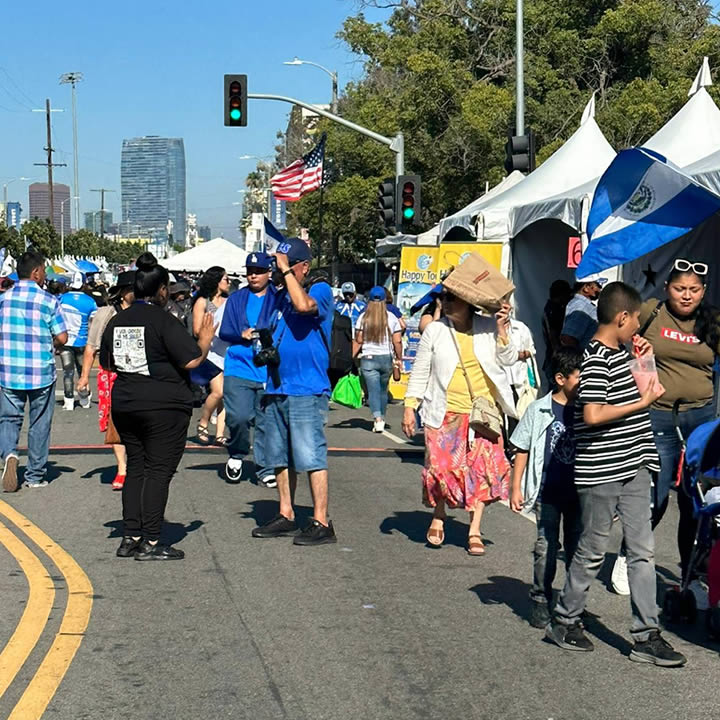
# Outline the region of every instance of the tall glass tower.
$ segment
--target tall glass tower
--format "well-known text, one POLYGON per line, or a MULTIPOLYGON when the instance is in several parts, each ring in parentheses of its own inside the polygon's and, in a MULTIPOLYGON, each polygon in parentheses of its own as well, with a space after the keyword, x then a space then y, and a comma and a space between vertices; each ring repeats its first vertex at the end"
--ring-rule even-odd
POLYGON ((171 230, 174 244, 184 245, 185 239, 186 205, 186 182, 184 144, 182 138, 162 138, 155 135, 123 140, 121 164, 121 190, 122 216, 125 233, 147 235, 154 237, 167 235, 170 220, 172 224, 171 230))

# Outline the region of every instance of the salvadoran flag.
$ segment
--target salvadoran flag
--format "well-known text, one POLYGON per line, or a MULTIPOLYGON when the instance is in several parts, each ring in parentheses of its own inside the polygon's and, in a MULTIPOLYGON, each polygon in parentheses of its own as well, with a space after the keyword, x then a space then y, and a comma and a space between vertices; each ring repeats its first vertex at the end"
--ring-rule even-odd
POLYGON ((602 176, 595 191, 588 219, 589 244, 576 270, 576 277, 584 277, 634 260, 687 233, 720 209, 720 197, 695 181, 661 155, 643 148, 633 148, 619 153, 602 176))
POLYGON ((263 217, 264 227, 264 244, 265 252, 271 254, 275 252, 278 245, 286 240, 284 236, 272 223, 267 217, 263 217))

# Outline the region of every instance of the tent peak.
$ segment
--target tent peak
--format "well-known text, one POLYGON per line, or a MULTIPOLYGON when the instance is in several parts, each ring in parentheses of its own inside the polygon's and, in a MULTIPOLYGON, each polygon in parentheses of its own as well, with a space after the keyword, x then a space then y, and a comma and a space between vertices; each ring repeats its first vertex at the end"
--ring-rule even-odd
POLYGON ((710 86, 713 84, 710 70, 708 57, 705 56, 701 65, 688 93, 689 97, 698 92, 701 88, 710 86))
POLYGON ((596 107, 595 102, 596 91, 593 91, 590 99, 585 107, 581 118, 580 125, 584 124, 590 119, 595 117, 595 111, 596 107))

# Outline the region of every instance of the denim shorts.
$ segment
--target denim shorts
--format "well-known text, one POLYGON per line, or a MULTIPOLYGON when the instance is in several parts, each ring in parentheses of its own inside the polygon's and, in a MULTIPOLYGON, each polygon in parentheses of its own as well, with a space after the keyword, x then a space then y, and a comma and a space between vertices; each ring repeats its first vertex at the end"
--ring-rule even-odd
POLYGON ((298 472, 305 472, 327 469, 327 444, 325 433, 328 411, 328 395, 299 396, 265 395, 265 462, 268 467, 277 468, 291 468, 298 472))

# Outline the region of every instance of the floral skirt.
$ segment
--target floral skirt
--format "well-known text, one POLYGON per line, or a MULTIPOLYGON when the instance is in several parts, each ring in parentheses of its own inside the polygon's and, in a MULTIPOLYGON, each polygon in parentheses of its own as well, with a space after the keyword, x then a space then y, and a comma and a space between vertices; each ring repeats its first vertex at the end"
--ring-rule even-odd
POLYGON ((97 377, 98 395, 99 428, 102 433, 106 432, 107 430, 111 408, 111 394, 113 385, 117 376, 114 372, 99 368, 97 377))
POLYGON ((469 444, 469 415, 449 412, 445 415, 441 428, 435 429, 425 426, 425 439, 426 445, 425 466, 422 473, 423 485, 423 504, 433 508, 443 499, 449 507, 458 507, 473 511, 479 503, 489 503, 499 500, 508 500, 510 476, 510 465, 505 455, 502 437, 495 443, 478 436, 469 444))

